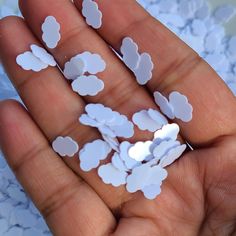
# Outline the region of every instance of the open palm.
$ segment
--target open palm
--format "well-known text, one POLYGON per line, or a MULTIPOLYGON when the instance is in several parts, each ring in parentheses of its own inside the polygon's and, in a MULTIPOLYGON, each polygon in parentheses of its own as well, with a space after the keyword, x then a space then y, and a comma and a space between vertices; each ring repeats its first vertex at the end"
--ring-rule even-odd
MULTIPOLYGON (((150 16, 134 0, 107 0, 97 1, 103 14, 103 26, 97 32, 87 26, 80 14, 81 0, 75 0, 75 5, 68 0, 21 0, 20 4, 25 20, 15 17, 9 17, 0 21, 0 55, 7 72, 28 110, 12 100, 0 103, 0 143, 10 166, 45 218, 54 235, 67 236, 115 235, 120 236, 189 235, 236 235, 236 122, 236 100, 221 80, 207 64, 193 51, 162 25, 150 16), (182 131, 181 135, 194 147, 195 151, 186 153, 181 159, 168 168, 169 175, 162 187, 162 194, 152 201, 145 199, 141 193, 131 194, 127 193, 124 187, 114 188, 102 183, 95 170, 87 173, 80 170, 78 158, 64 159, 59 158, 50 147, 50 142, 58 136, 72 136, 81 146, 99 137, 97 130, 83 126, 78 122, 78 118, 84 111, 85 103, 101 103, 130 117, 133 113, 146 108, 157 108, 151 94, 157 90, 167 95, 174 90, 187 95, 194 108, 193 120, 189 123, 178 122, 182 131), (105 90, 96 97, 83 98, 74 93, 58 69, 51 67, 38 73, 24 71, 16 64, 15 59, 17 55, 29 49, 29 45, 33 43, 40 44, 42 32, 40 26, 47 15, 54 15, 60 23, 62 38, 57 48, 50 51, 61 66, 73 56, 84 51, 89 51, 101 54, 107 64, 107 70, 98 76, 105 82, 105 90), (132 74, 116 56, 109 46, 118 50, 122 39, 127 36, 132 37, 138 44, 141 50, 150 53, 155 65, 153 76, 147 87, 138 86, 132 74)), ((134 141, 150 138, 150 134, 136 130, 134 141)))

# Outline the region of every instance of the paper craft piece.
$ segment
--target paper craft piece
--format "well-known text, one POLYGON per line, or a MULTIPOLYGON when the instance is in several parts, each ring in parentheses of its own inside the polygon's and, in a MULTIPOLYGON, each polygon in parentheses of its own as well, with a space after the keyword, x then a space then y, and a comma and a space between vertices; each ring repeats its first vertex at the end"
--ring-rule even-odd
POLYGON ((135 160, 140 162, 144 160, 150 155, 151 155, 151 151, 150 148, 153 143, 152 141, 147 141, 145 142, 138 142, 132 146, 130 148, 128 152, 129 156, 135 160))
POLYGON ((93 75, 89 75, 91 76, 81 76, 76 79, 72 82, 72 87, 73 91, 78 93, 79 95, 84 96, 95 96, 104 89, 104 85, 103 81, 99 79, 95 76, 93 75))
POLYGON ((159 166, 150 167, 148 164, 144 164, 140 166, 133 169, 132 173, 127 177, 127 183, 126 188, 128 192, 133 193, 139 190, 141 190, 145 188, 146 186, 155 185, 161 186, 163 180, 167 178, 167 171, 159 166))
MULTIPOLYGON (((133 123, 128 120, 127 117, 115 111, 113 111, 109 108, 104 106, 101 104, 88 104, 85 108, 86 111, 88 116, 92 119, 99 123, 97 126, 102 135, 106 135, 111 137, 112 138, 121 137, 125 138, 129 138, 133 136, 134 134, 134 127, 133 123)), ((83 123, 83 119, 80 119, 80 121, 83 125, 88 125, 88 119, 87 121, 83 123)), ((90 126, 94 127, 93 125, 90 126)))
POLYGON ((192 119, 193 108, 191 104, 188 101, 187 97, 183 95, 178 92, 172 92, 169 96, 169 100, 172 107, 173 107, 174 113, 176 118, 180 119, 185 122, 190 122, 192 119))
POLYGON ((21 69, 27 70, 27 71, 31 70, 35 72, 38 72, 42 70, 47 68, 48 66, 48 64, 46 64, 43 62, 32 53, 33 52, 28 51, 24 53, 17 56, 16 61, 17 64, 23 68, 21 69))
POLYGON ((57 64, 53 56, 46 51, 45 49, 34 44, 33 43, 30 47, 32 51, 32 53, 44 63, 48 65, 53 66, 53 67, 57 65, 57 64))
POLYGON ((89 0, 83 0, 82 7, 82 14, 85 18, 86 19, 86 23, 96 29, 99 29, 102 25, 102 12, 99 10, 98 5, 95 1, 89 0))
POLYGON ((113 166, 110 162, 109 164, 103 165, 98 168, 98 174, 102 180, 105 184, 111 184, 115 187, 117 187, 126 184, 126 179, 128 175, 127 172, 123 171, 121 171, 113 166))
POLYGON ((75 56, 74 58, 83 60, 83 61, 85 65, 84 71, 89 73, 92 74, 96 74, 102 72, 106 69, 106 63, 100 55, 98 54, 92 53, 87 51, 85 52, 84 52, 75 56))
POLYGON ((156 104, 160 107, 160 109, 164 115, 165 114, 169 119, 174 119, 175 116, 174 115, 173 107, 170 105, 168 99, 165 98, 167 97, 164 97, 161 93, 157 92, 155 92, 154 95, 155 100, 156 104))
POLYGON ((80 58, 74 57, 72 57, 71 60, 65 63, 64 72, 64 76, 69 80, 74 80, 78 77, 84 74, 86 65, 85 66, 85 62, 80 58))
POLYGON ((60 136, 55 139, 52 144, 53 150, 61 156, 63 157, 67 156, 72 157, 78 152, 79 148, 78 144, 71 138, 69 137, 62 137, 60 136))
POLYGON ((169 140, 169 139, 173 140, 177 140, 177 137, 180 131, 180 127, 176 124, 174 123, 172 124, 168 124, 162 127, 163 128, 155 132, 154 137, 154 139, 169 140))
POLYGON ((91 143, 87 143, 80 152, 79 155, 80 162, 80 166, 82 170, 87 172, 92 170, 93 169, 98 167, 101 160, 105 160, 110 152, 111 152, 111 148, 110 147, 107 143, 99 139, 94 141, 91 143))
POLYGON ((151 109, 147 110, 143 110, 134 114, 132 119, 134 124, 136 124, 139 128, 141 130, 146 130, 152 132, 154 132, 159 129, 163 127, 163 125, 164 125, 168 124, 168 120, 159 112, 155 110, 151 109))
POLYGON ((55 17, 51 16, 47 16, 43 24, 42 25, 42 31, 43 33, 42 38, 48 48, 53 49, 57 47, 58 43, 59 42, 61 38, 60 31, 60 25, 57 21, 55 17))
POLYGON ((127 67, 131 69, 133 71, 138 67, 140 60, 140 56, 138 52, 138 47, 136 43, 129 37, 127 37, 123 39, 121 48, 120 50, 123 56, 123 60, 127 67))
POLYGON ((168 154, 168 151, 180 145, 180 143, 178 141, 172 140, 171 139, 167 141, 165 140, 163 141, 153 149, 153 156, 154 156, 156 160, 160 160, 167 152, 168 154))
POLYGON ((163 157, 160 162, 160 166, 163 168, 164 168, 170 165, 176 161, 184 152, 186 150, 187 146, 184 144, 185 145, 181 145, 174 148, 169 151, 166 156, 163 157))
POLYGON ((190 122, 192 119, 193 108, 191 104, 188 101, 187 97, 183 95, 178 92, 174 91, 169 96, 169 101, 160 93, 159 92, 155 92, 154 95, 155 101, 156 103, 160 108, 163 113, 171 119, 172 119, 176 118, 181 120, 184 122, 190 122))
POLYGON ((120 157, 124 162, 124 163, 128 170, 132 170, 133 168, 138 166, 141 165, 141 162, 137 161, 129 156, 128 152, 130 148, 133 145, 127 141, 125 141, 120 144, 120 148, 119 153, 120 153, 120 157))
POLYGON ((152 61, 151 56, 147 53, 143 53, 140 55, 138 51, 138 45, 129 37, 125 37, 122 42, 121 48, 120 50, 123 56, 123 61, 130 70, 135 74, 137 82, 141 85, 145 85, 152 77, 152 72, 154 68, 154 65, 152 61))
POLYGON ((137 82, 141 85, 145 85, 146 83, 152 79, 152 72, 154 68, 154 64, 153 63, 150 55, 146 53, 142 53, 140 57, 140 61, 137 68, 135 69, 134 73, 136 77, 137 82))

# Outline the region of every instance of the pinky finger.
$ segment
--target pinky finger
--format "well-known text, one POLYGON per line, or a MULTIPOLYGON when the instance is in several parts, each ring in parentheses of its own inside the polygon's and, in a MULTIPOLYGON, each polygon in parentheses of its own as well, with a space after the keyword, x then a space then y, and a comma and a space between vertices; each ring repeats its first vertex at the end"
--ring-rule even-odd
POLYGON ((0 102, 0 145, 12 170, 45 218, 54 235, 104 235, 109 233, 115 225, 115 221, 111 213, 104 203, 92 189, 69 169, 63 161, 53 152, 44 136, 32 120, 25 109, 16 102, 10 101, 0 102))

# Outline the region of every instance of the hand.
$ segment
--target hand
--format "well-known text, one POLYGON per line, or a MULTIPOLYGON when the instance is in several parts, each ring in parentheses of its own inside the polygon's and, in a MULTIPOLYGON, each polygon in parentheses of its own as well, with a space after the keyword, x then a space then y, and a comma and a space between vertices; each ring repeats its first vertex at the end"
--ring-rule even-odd
MULTIPOLYGON (((25 20, 15 17, 4 18, 0 23, 0 56, 12 82, 18 91, 28 110, 14 101, 5 101, 0 103, 0 143, 9 164, 24 187, 42 213, 54 235, 63 236, 111 235, 118 236, 187 235, 230 235, 236 233, 236 122, 236 99, 215 72, 193 51, 162 25, 150 16, 134 0, 103 0, 98 2, 103 15, 103 26, 96 32, 87 26, 79 12, 81 8, 81 0, 75 1, 76 7, 69 0, 21 0, 20 4, 25 20), (53 151, 50 144, 58 135, 70 136, 79 142, 80 147, 99 137, 96 130, 83 126, 78 122, 78 118, 84 111, 85 103, 101 103, 130 117, 133 113, 146 108, 157 108, 153 100, 152 93, 157 90, 167 95, 175 90, 187 95, 194 109, 193 119, 189 124, 176 121, 181 127, 182 137, 192 144, 195 150, 187 153, 178 161, 168 168, 169 175, 162 187, 162 193, 153 201, 146 200, 141 193, 131 194, 127 193, 124 187, 116 188, 103 184, 95 170, 88 173, 80 171, 78 157, 61 159, 53 151), (53 15, 60 22, 62 38, 57 48, 50 51, 63 69, 65 62, 76 54, 87 50, 101 54, 107 63, 107 70, 99 75, 105 83, 105 90, 97 96, 83 98, 74 93, 58 69, 52 67, 37 73, 22 70, 14 61, 17 55, 29 49, 29 45, 33 43, 39 44, 41 40, 41 25, 47 15, 53 15), (108 45, 118 50, 124 36, 130 36, 139 44, 140 51, 150 53, 155 64, 153 78, 146 87, 138 85, 133 76, 115 55, 108 45)), ((151 136, 136 130, 135 140, 143 140, 151 136)))

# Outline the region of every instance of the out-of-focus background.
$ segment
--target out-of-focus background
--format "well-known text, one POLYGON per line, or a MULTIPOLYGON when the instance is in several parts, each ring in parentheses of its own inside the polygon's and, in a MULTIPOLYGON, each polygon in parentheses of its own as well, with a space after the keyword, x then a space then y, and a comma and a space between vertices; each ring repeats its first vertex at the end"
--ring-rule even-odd
MULTIPOLYGON (((212 9, 214 9, 219 6, 223 4, 231 4, 236 6, 236 0, 208 0, 210 4, 212 9)), ((236 34, 236 16, 234 16, 229 22, 224 25, 226 29, 227 34, 232 34, 230 35, 236 34)))
MULTIPOLYGON (((206 60, 236 96, 236 8, 236 0, 137 0, 144 8, 176 34, 199 54, 202 58, 206 60)), ((26 195, 23 189, 14 176, 7 164, 0 150, 0 236, 45 236, 51 234, 40 214, 26 195)), ((11 98, 21 101, 18 95, 11 84, 0 62, 0 100, 11 98)), ((20 15, 17 6, 18 0, 0 0, 0 18, 10 15, 20 15)))

